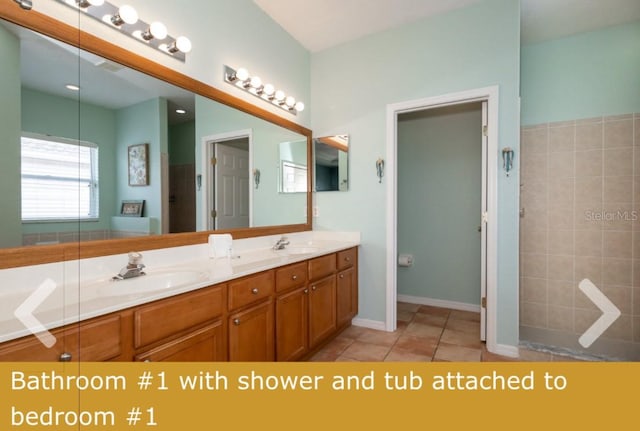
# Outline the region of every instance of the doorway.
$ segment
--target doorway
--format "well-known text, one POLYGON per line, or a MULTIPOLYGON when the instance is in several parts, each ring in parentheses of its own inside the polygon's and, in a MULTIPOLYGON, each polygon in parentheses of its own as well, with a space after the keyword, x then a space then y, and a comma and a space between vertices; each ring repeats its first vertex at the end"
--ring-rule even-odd
MULTIPOLYGON (((430 231, 432 238, 412 242, 423 249, 414 265, 423 271, 431 265, 431 292, 425 295, 432 296, 425 304, 481 311, 481 328, 479 338, 485 340, 490 351, 497 347, 495 317, 496 292, 495 283, 497 270, 496 257, 497 236, 495 227, 497 171, 497 157, 487 157, 497 154, 497 135, 498 91, 497 86, 388 106, 387 171, 387 190, 391 203, 387 208, 387 315, 385 325, 387 330, 395 330, 399 282, 411 281, 410 267, 398 267, 398 253, 413 252, 398 247, 411 247, 412 240, 406 238, 424 231, 430 231), (398 154, 398 147, 403 134, 418 133, 417 138, 421 140, 419 129, 403 128, 402 122, 418 124, 440 121, 444 118, 453 121, 466 116, 476 123, 476 148, 454 148, 446 142, 431 148, 413 148, 432 161, 427 173, 419 164, 406 170, 416 172, 416 176, 401 170, 407 162, 415 164, 416 154, 398 154), (424 211, 432 212, 431 217, 445 218, 446 229, 426 219, 424 211), (459 253, 466 254, 468 263, 463 271, 458 266, 459 253), (400 210, 413 207, 416 213, 399 215, 400 210), (412 221, 421 225, 412 228, 406 225, 412 221), (452 205, 449 215, 443 205, 452 205), (429 251, 425 251, 423 242, 428 242, 429 251), (472 160, 476 160, 473 167, 466 166, 472 160), (446 172, 447 166, 456 172, 446 172), (446 175, 438 177, 438 170, 446 175), (465 192, 460 188, 465 184, 465 192)), ((458 132, 454 124, 452 135, 441 137, 445 142, 458 132)))
POLYGON ((206 156, 203 161, 208 165, 203 170, 206 174, 202 181, 206 199, 206 230, 219 230, 252 227, 252 198, 250 176, 252 165, 251 159, 252 149, 251 131, 238 131, 204 138, 206 156))

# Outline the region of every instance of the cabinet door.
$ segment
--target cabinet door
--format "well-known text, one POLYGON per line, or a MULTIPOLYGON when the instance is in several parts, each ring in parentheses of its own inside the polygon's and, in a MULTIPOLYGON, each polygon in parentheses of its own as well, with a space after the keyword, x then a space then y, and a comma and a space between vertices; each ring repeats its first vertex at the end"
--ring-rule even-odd
POLYGON ((323 340, 337 329, 336 322, 336 279, 334 274, 330 276, 310 284, 309 301, 309 343, 311 348, 323 340))
MULTIPOLYGON (((111 360, 120 356, 123 349, 122 343, 121 316, 118 314, 114 314, 98 318, 72 326, 65 331, 66 347, 67 353, 71 354, 71 360, 88 361, 94 362, 111 360)), ((131 355, 126 359, 131 361, 131 355)))
POLYGON ((356 275, 355 269, 352 267, 337 274, 337 291, 336 295, 337 307, 337 326, 340 327, 349 322, 352 318, 356 316, 358 309, 358 293, 356 275))
POLYGON ((294 291, 276 298, 276 361, 293 361, 305 354, 308 348, 308 288, 305 286, 294 291))
POLYGON ((142 354, 136 355, 135 361, 151 361, 155 362, 159 361, 174 362, 195 362, 226 361, 226 355, 222 321, 218 321, 192 332, 184 336, 169 342, 142 354))
POLYGON ((62 355, 65 351, 64 330, 51 331, 52 335, 56 337, 56 342, 51 348, 47 348, 39 339, 34 336, 30 336, 23 338, 6 342, 0 345, 0 361, 17 362, 40 362, 38 361, 52 362, 59 361, 62 355))
POLYGON ((274 361, 274 321, 273 302, 270 300, 256 306, 234 314, 229 317, 229 361, 274 361))

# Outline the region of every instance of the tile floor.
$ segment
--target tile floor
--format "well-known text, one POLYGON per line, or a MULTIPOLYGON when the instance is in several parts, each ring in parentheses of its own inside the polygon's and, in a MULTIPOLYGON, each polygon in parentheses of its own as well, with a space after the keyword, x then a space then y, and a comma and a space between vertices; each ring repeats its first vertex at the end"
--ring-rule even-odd
POLYGON ((413 362, 446 361, 456 362, 469 361, 473 362, 486 361, 563 361, 576 359, 551 353, 520 349, 520 358, 516 359, 493 354, 487 351, 483 342, 479 340, 480 322, 479 313, 400 302, 397 309, 397 330, 393 333, 354 326, 349 327, 313 356, 310 360, 327 362, 340 361, 400 361, 413 362))

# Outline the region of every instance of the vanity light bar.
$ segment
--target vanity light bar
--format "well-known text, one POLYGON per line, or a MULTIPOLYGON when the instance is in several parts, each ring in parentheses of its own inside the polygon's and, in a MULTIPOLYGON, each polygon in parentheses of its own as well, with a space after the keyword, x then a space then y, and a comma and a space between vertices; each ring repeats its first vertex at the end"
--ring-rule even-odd
POLYGON ((224 67, 224 80, 228 83, 268 102, 282 109, 295 115, 305 109, 304 103, 297 101, 292 96, 288 96, 281 90, 276 90, 272 84, 263 84, 262 80, 257 76, 250 76, 248 71, 244 68, 240 68, 236 70, 226 65, 224 67))
POLYGON ((112 28, 162 52, 172 57, 184 62, 186 58, 185 54, 191 51, 191 43, 189 39, 183 36, 174 38, 167 34, 166 26, 159 22, 147 23, 139 19, 138 14, 132 6, 126 5, 118 7, 104 0, 57 0, 61 3, 78 10, 112 28))

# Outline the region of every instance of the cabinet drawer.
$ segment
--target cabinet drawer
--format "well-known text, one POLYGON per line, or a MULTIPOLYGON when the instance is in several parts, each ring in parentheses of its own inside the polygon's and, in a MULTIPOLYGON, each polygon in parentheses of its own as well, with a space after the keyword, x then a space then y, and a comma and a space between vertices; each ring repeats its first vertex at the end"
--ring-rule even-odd
POLYGON ((239 308, 270 296, 274 291, 275 278, 274 271, 267 271, 256 275, 246 277, 239 280, 230 282, 229 287, 228 302, 229 310, 233 310, 239 308))
POLYGON ((218 321, 213 323, 177 339, 162 345, 142 354, 136 355, 135 360, 145 362, 167 361, 176 362, 185 362, 226 361, 226 352, 224 348, 224 343, 222 322, 218 321))
POLYGON ((134 323, 134 342, 136 348, 150 344, 196 325, 210 320, 222 314, 223 308, 223 285, 197 291, 166 299, 150 305, 142 307, 135 312, 134 323))
POLYGON ((337 269, 340 270, 353 266, 356 262, 357 258, 357 248, 352 248, 350 249, 341 251, 337 253, 337 269))
POLYGON ((98 318, 67 330, 65 336, 65 341, 72 355, 72 360, 87 361, 104 361, 119 357, 122 351, 121 332, 121 318, 119 314, 106 317, 98 318))
POLYGON ((334 253, 329 255, 320 257, 313 259, 309 261, 308 270, 309 280, 316 280, 331 274, 335 272, 336 268, 336 258, 334 253))
POLYGON ((301 262, 276 270, 276 291, 279 292, 287 290, 294 287, 303 285, 307 280, 307 262, 301 262))

